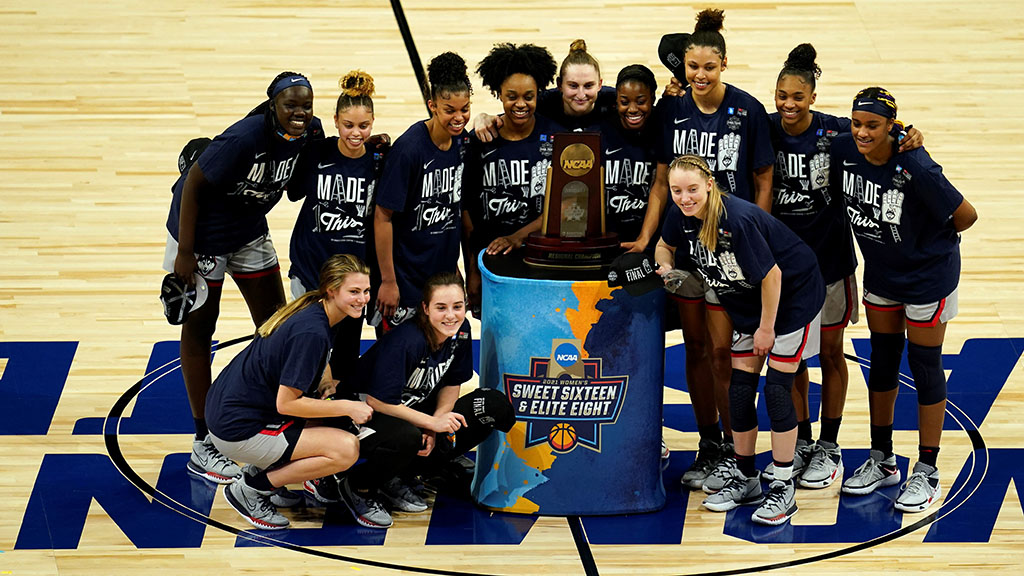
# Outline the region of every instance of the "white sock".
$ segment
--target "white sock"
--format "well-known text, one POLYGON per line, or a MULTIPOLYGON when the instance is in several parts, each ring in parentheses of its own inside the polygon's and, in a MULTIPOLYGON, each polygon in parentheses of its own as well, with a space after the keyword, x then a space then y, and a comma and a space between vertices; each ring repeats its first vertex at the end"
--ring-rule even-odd
POLYGON ((793 467, 791 463, 789 466, 783 467, 776 465, 774 469, 774 475, 775 479, 785 482, 791 481, 793 474, 793 467))

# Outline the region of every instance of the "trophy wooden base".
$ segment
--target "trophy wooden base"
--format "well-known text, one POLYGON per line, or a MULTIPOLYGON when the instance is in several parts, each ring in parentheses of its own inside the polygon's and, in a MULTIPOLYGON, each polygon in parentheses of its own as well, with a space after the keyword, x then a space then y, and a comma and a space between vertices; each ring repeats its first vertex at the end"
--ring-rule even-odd
POLYGON ((531 266, 546 268, 568 270, 596 270, 611 263, 614 258, 622 252, 617 234, 613 233, 591 238, 569 239, 558 237, 546 237, 539 233, 533 233, 526 239, 524 261, 531 266))

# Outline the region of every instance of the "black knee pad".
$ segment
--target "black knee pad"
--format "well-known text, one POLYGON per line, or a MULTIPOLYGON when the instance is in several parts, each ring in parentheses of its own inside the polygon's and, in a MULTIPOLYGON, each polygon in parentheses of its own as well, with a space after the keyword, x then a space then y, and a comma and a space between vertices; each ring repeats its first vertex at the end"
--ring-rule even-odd
POLYGON ((733 432, 746 432, 757 428, 756 393, 760 374, 745 372, 734 368, 731 375, 729 393, 731 424, 733 432))
POLYGON ((795 377, 795 373, 785 373, 769 367, 766 378, 765 395, 767 411, 771 420, 771 427, 774 432, 786 432, 794 429, 797 425, 796 413, 791 394, 792 387, 795 377))
POLYGON ((936 404, 946 399, 947 395, 946 381, 942 365, 941 346, 923 346, 910 342, 908 346, 908 363, 917 389, 918 403, 924 406, 936 404))
POLYGON ((905 337, 903 333, 892 334, 871 332, 870 339, 872 348, 870 357, 871 367, 869 372, 868 385, 869 390, 875 392, 884 392, 891 391, 897 388, 899 384, 898 380, 900 364, 905 341, 905 337))

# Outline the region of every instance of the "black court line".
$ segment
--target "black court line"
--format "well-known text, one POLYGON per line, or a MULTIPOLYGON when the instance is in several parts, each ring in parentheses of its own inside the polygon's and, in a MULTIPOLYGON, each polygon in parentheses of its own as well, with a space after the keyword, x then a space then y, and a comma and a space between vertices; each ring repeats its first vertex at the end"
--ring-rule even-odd
POLYGON ((400 0, 391 0, 392 9, 410 60, 410 63, 418 83, 429 116, 430 112, 427 102, 429 99, 429 91, 427 78, 407 21, 405 17, 404 11, 400 0))
POLYGON ((586 576, 600 576, 587 539, 580 516, 567 516, 567 521, 583 565, 586 576))
MULTIPOLYGON (((142 391, 146 379, 163 366, 145 376, 122 394, 108 412, 104 426, 104 441, 108 454, 116 468, 135 486, 161 504, 176 512, 193 520, 257 543, 281 548, 317 557, 394 570, 446 576, 495 576, 487 574, 410 566, 351 557, 296 545, 269 537, 267 532, 258 532, 240 529, 213 519, 190 508, 159 491, 140 476, 127 462, 120 448, 118 426, 124 411, 130 402, 142 391)), ((219 350, 235 344, 252 340, 253 334, 218 344, 214 349, 219 350)))

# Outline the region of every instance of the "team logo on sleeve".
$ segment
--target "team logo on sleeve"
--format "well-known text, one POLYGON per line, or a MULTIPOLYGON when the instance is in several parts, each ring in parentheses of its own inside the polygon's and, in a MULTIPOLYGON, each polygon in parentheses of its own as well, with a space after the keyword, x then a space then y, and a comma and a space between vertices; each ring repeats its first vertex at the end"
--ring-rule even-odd
POLYGON ((503 382, 507 395, 515 410, 517 420, 527 424, 525 447, 547 443, 557 452, 569 452, 579 445, 600 452, 600 426, 615 423, 621 410, 627 389, 628 376, 604 376, 601 358, 583 358, 583 350, 579 339, 553 339, 550 356, 530 358, 530 373, 526 375, 503 374, 503 382))

